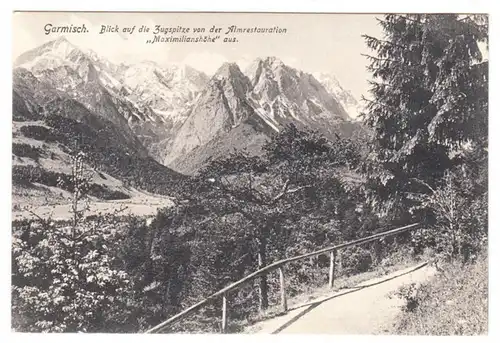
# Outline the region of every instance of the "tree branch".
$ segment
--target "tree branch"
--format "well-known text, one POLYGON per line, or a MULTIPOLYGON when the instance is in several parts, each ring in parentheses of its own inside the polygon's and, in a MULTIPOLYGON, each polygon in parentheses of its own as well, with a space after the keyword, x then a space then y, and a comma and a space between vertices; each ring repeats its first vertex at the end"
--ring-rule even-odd
POLYGON ((378 42, 379 43, 388 45, 396 47, 407 50, 407 47, 404 46, 387 40, 377 38, 372 36, 366 35, 362 35, 362 38, 366 39, 364 40, 369 40, 378 42))
POLYGON ((414 23, 420 24, 424 24, 424 22, 419 20, 412 19, 406 16, 407 15, 393 14, 396 16, 405 20, 407 20, 414 23))
POLYGON ((42 222, 46 222, 49 220, 44 219, 40 216, 30 209, 26 210, 32 215, 39 219, 42 222))
MULTIPOLYGON (((226 186, 223 181, 220 181, 219 184, 220 188, 225 192, 231 195, 237 199, 246 201, 251 200, 255 203, 260 204, 265 204, 265 203, 261 198, 256 196, 255 193, 256 192, 260 194, 255 188, 253 188, 249 191, 245 192, 234 190, 226 186)), ((228 180, 224 177, 226 183, 230 184, 228 180)))
POLYGON ((432 187, 425 182, 416 178, 411 178, 411 180, 413 180, 422 185, 423 185, 430 190, 431 190, 431 191, 434 195, 436 192, 432 187))
POLYGON ((282 192, 273 198, 270 204, 274 204, 281 199, 286 195, 295 193, 301 190, 312 187, 312 185, 308 185, 302 186, 292 189, 288 190, 289 180, 286 181, 284 186, 282 192))
POLYGON ((399 63, 402 61, 394 60, 395 59, 380 58, 373 56, 367 54, 361 53, 361 56, 365 57, 369 59, 374 60, 385 62, 390 62, 399 63))

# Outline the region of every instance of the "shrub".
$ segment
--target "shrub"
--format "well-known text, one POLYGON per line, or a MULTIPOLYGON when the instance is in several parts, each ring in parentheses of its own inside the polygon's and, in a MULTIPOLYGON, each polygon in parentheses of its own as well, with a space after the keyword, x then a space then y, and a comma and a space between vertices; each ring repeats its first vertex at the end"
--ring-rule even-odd
POLYGON ((371 268, 372 264, 372 256, 370 253, 369 248, 356 246, 349 248, 342 252, 342 270, 344 274, 350 275, 367 271, 371 268))
POLYGON ((422 335, 482 335, 487 333, 488 327, 488 260, 485 252, 482 252, 475 263, 463 264, 457 261, 444 265, 444 271, 436 276, 431 282, 422 285, 417 289, 414 285, 400 290, 399 294, 405 299, 404 310, 400 315, 393 329, 393 334, 422 335))
POLYGON ((439 257, 448 261, 458 256, 465 261, 476 258, 478 252, 486 245, 487 233, 487 191, 475 191, 473 181, 469 179, 471 176, 461 170, 446 173, 439 188, 433 189, 428 186, 431 192, 427 195, 417 197, 420 201, 420 207, 430 209, 434 215, 436 221, 422 230, 416 231, 413 235, 413 240, 416 246, 422 248, 433 245, 439 257))
POLYGON ((21 143, 13 143, 12 146, 12 153, 17 156, 20 157, 27 157, 36 160, 38 160, 42 153, 41 149, 38 148, 29 144, 21 143))
POLYGON ((73 219, 70 225, 56 224, 48 220, 41 219, 19 222, 13 233, 12 260, 12 271, 13 325, 16 330, 40 332, 113 331, 120 327, 126 312, 131 283, 128 274, 120 268, 120 264, 112 253, 112 246, 119 241, 121 232, 112 216, 102 216, 92 221, 83 215, 88 209, 85 202, 89 188, 83 162, 84 155, 79 153, 73 157, 74 162, 68 186, 73 193, 72 211, 73 219))
POLYGON ((415 283, 411 283, 411 284, 403 286, 396 291, 395 295, 401 298, 405 301, 405 304, 403 308, 404 312, 413 312, 418 306, 419 302, 417 285, 415 283))
POLYGON ((110 253, 111 242, 116 240, 117 233, 115 229, 86 223, 73 227, 53 225, 49 222, 33 221, 15 231, 12 251, 13 268, 12 273, 13 311, 21 321, 14 322, 14 329, 22 331, 48 332, 102 331, 111 329, 109 313, 113 306, 125 308, 126 297, 130 280, 127 274, 114 267, 115 260, 110 253))
POLYGON ((41 141, 52 142, 57 141, 58 139, 57 135, 53 134, 51 130, 43 126, 35 125, 25 125, 27 126, 22 126, 20 129, 21 133, 26 137, 41 141))

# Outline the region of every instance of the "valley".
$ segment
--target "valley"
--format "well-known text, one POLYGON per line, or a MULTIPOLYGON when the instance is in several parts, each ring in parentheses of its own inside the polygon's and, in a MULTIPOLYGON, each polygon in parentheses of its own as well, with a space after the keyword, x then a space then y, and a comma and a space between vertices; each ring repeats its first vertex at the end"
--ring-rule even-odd
MULTIPOLYGON (((172 199, 139 191, 135 191, 133 196, 128 199, 120 200, 112 200, 104 201, 94 198, 89 201, 87 216, 96 215, 105 215, 107 214, 121 216, 154 217, 159 209, 169 207, 173 205, 172 199)), ((66 221, 71 219, 73 215, 71 207, 70 198, 57 199, 60 201, 46 201, 47 192, 41 194, 31 193, 29 198, 35 200, 27 204, 26 197, 29 193, 24 190, 14 189, 12 202, 13 202, 12 220, 35 219, 38 217, 45 218, 49 218, 55 221, 66 221)))

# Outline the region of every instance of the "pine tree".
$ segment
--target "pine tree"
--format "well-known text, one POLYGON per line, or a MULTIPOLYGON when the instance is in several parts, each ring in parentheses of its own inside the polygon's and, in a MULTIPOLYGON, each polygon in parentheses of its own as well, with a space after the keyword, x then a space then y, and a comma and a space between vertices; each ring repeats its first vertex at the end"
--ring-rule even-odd
POLYGON ((410 207, 408 194, 422 189, 421 181, 434 186, 449 169, 459 162, 456 153, 465 147, 483 150, 487 149, 487 128, 488 62, 484 60, 479 47, 481 42, 487 42, 488 36, 487 18, 483 16, 460 16, 452 14, 438 15, 402 15, 392 14, 379 21, 384 33, 383 39, 364 35, 368 47, 376 54, 367 57, 369 61, 368 71, 372 72, 371 99, 364 99, 368 105, 362 116, 364 123, 373 130, 374 138, 372 148, 365 166, 369 189, 373 191, 378 204, 383 204, 388 208, 395 204, 406 213, 410 207))

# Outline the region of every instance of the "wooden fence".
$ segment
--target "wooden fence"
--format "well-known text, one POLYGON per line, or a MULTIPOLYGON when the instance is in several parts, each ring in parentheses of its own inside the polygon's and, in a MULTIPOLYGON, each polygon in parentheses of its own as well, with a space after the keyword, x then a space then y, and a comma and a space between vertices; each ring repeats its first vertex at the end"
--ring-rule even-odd
POLYGON ((171 324, 185 317, 203 306, 215 298, 222 297, 222 332, 225 332, 227 327, 227 299, 226 295, 231 291, 238 288, 244 284, 262 275, 278 269, 280 281, 281 305, 284 312, 288 311, 285 283, 284 265, 291 262, 325 254, 329 254, 330 259, 329 274, 329 286, 333 287, 335 275, 335 262, 338 251, 345 248, 363 244, 411 230, 416 229, 421 223, 415 223, 403 227, 379 233, 349 242, 293 257, 280 260, 266 266, 229 285, 222 289, 214 293, 203 300, 195 304, 154 327, 146 331, 146 333, 160 333, 171 324))

